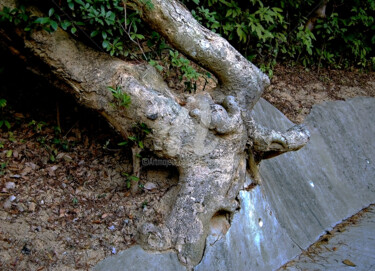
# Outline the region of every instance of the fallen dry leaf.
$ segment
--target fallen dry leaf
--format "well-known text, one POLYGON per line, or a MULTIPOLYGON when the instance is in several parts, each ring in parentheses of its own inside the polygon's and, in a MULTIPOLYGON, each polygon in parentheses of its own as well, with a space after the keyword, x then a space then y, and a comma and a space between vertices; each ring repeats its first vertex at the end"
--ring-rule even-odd
POLYGON ((58 166, 54 165, 55 166, 50 167, 47 169, 48 171, 49 176, 53 177, 54 175, 55 177, 55 171, 57 170, 58 166))
POLYGON ((21 113, 14 113, 14 115, 17 119, 18 118, 24 119, 26 117, 21 113))
POLYGON ((21 175, 24 176, 25 176, 31 172, 32 172, 33 169, 30 167, 27 166, 22 170, 21 175))
POLYGON ((344 263, 346 265, 354 267, 356 266, 354 263, 347 259, 343 260, 342 263, 344 263))
POLYGON ((59 212, 59 216, 60 218, 65 216, 66 212, 67 211, 63 208, 61 208, 59 212))
POLYGON ((36 208, 36 204, 34 202, 30 202, 32 203, 29 203, 28 209, 30 212, 34 212, 36 208))

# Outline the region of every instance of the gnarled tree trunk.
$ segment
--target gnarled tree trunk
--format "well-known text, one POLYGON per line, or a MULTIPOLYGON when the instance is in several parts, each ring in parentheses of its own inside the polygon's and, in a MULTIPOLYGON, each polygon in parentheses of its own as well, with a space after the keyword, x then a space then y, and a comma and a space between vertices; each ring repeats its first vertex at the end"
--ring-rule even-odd
MULTIPOLYGON (((216 212, 223 211, 233 213, 238 206, 235 199, 244 182, 246 170, 252 171, 253 178, 257 179, 257 165, 261 160, 292 150, 297 150, 306 144, 309 136, 307 131, 298 126, 284 133, 270 131, 256 125, 250 117, 250 111, 261 96, 263 90, 269 83, 268 77, 242 56, 224 39, 201 26, 184 6, 173 0, 153 0, 154 9, 144 9, 143 19, 166 38, 177 49, 215 75, 219 81, 218 87, 212 92, 202 94, 190 95, 184 107, 177 103, 175 94, 167 86, 155 69, 146 63, 134 63, 126 62, 94 50, 75 40, 60 28, 52 34, 42 31, 35 31, 28 35, 20 29, 1 29, 1 41, 22 58, 27 57, 33 61, 26 63, 42 74, 52 73, 58 80, 57 84, 63 89, 73 94, 80 103, 97 111, 104 116, 113 127, 126 138, 134 122, 144 123, 153 130, 147 138, 147 147, 161 158, 168 159, 179 169, 180 175, 178 195, 170 213, 162 225, 145 224, 141 227, 139 241, 145 248, 156 250, 174 249, 178 251, 180 260, 191 267, 199 263, 202 257, 210 219, 216 212), (107 86, 120 87, 132 100, 129 108, 113 107, 114 99, 107 86)), ((16 5, 14 0, 0 0, 0 9, 5 5, 16 5)))

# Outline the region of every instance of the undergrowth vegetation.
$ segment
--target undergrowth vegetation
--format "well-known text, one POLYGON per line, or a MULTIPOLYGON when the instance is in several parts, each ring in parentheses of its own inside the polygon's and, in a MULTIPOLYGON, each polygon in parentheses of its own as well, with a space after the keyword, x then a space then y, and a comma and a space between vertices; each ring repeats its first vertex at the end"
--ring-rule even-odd
MULTIPOLYGON (((353 67, 369 70, 375 69, 375 22, 375 0, 353 0, 349 1, 339 0, 324 1, 318 0, 280 0, 249 0, 245 1, 223 0, 183 0, 182 2, 190 9, 193 15, 201 24, 224 37, 247 58, 272 76, 272 70, 276 63, 301 64, 307 68, 331 67, 341 69, 353 67), (317 16, 317 11, 324 5, 324 12, 317 16)), ((31 17, 26 8, 29 1, 23 0, 17 9, 4 8, 0 13, 0 20, 17 24, 29 31, 36 28, 42 28, 48 31, 55 31, 58 26, 91 45, 112 55, 128 59, 144 59, 161 72, 167 73, 174 69, 178 71, 179 79, 184 82, 187 90, 192 91, 196 90, 196 79, 211 76, 202 70, 198 70, 184 57, 168 45, 164 38, 144 25, 141 19, 142 9, 131 0, 74 0, 41 2, 47 17, 31 17)), ((151 0, 137 0, 146 8, 152 9, 153 5, 151 0)))
POLYGON ((235 1, 231 0, 186 0, 197 20, 207 27, 225 37, 241 52, 250 60, 258 64, 265 70, 271 70, 277 61, 295 64, 301 64, 306 67, 316 67, 327 66, 340 69, 354 66, 366 69, 373 69, 375 65, 375 56, 374 52, 375 44, 375 0, 358 0, 346 1, 342 0, 320 1, 315 0, 299 1, 284 0, 280 1, 264 0, 235 1), (321 6, 326 6, 323 14, 316 14, 321 6), (312 21, 312 26, 308 27, 312 21))

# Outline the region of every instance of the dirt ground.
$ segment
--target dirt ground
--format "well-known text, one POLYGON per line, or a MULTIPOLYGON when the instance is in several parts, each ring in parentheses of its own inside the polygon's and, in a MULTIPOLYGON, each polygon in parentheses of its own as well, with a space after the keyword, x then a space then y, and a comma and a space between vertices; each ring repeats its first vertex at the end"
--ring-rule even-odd
MULTIPOLYGON (((131 174, 131 159, 129 149, 117 145, 124 140, 119 137, 98 117, 94 113, 80 107, 70 99, 26 71, 18 71, 20 80, 16 80, 9 74, 14 74, 17 65, 1 72, 0 98, 8 99, 8 104, 0 114, 0 119, 9 121, 11 128, 1 127, 0 135, 0 270, 87 270, 96 263, 106 257, 125 249, 134 243, 138 226, 147 221, 157 223, 163 220, 166 204, 161 200, 164 194, 175 187, 178 179, 178 174, 174 168, 144 168, 138 184, 141 193, 133 197, 127 189, 127 174, 131 174)), ((331 100, 341 100, 357 96, 375 96, 375 74, 356 71, 341 71, 321 70, 319 74, 299 67, 285 67, 279 66, 275 71, 271 86, 266 90, 264 97, 295 122, 302 122, 314 104, 331 100)))
POLYGON ((282 112, 291 120, 296 123, 302 123, 304 119, 309 113, 313 105, 326 101, 343 100, 359 96, 366 96, 375 97, 375 72, 363 72, 359 70, 346 71, 323 69, 319 71, 309 71, 300 67, 289 67, 277 66, 274 72, 274 77, 272 78, 270 87, 264 92, 263 97, 271 103, 282 112))

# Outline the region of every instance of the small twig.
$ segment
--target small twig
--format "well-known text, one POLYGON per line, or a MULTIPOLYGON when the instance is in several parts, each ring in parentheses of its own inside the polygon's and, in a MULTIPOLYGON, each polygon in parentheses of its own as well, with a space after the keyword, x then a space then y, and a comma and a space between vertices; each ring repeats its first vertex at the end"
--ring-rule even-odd
POLYGON ((206 77, 203 77, 205 81, 202 91, 204 92, 207 84, 208 84, 208 81, 206 77))
POLYGON ((321 53, 319 58, 318 67, 317 73, 319 76, 321 62, 323 54, 323 50, 325 50, 325 44, 323 44, 321 49, 321 53))
POLYGON ((124 16, 125 22, 124 20, 125 28, 126 30, 127 28, 127 15, 126 2, 128 2, 123 0, 124 12, 124 16))
POLYGON ((141 51, 146 61, 148 61, 148 59, 145 54, 143 49, 139 43, 138 39, 136 42, 135 40, 131 38, 130 32, 132 25, 133 22, 130 22, 129 29, 127 26, 127 16, 126 1, 123 0, 124 12, 124 26, 121 26, 131 41, 137 45, 141 51))
POLYGON ((79 119, 77 122, 73 124, 73 125, 67 132, 63 137, 66 138, 67 136, 71 131, 79 122, 79 119))
POLYGON ((0 193, 0 197, 3 196, 8 196, 12 194, 8 193, 0 193))
POLYGON ((103 148, 107 151, 115 152, 119 152, 123 150, 124 149, 117 149, 103 148))
POLYGON ((142 47, 139 42, 139 40, 137 40, 138 47, 139 47, 142 53, 145 58, 146 61, 148 61, 148 59, 144 52, 143 48, 142 47))
POLYGON ((56 113, 57 125, 60 132, 63 130, 61 130, 60 115, 59 103, 57 100, 56 105, 56 113))
MULTIPOLYGON (((140 149, 139 146, 135 144, 131 148, 132 153, 133 171, 133 176, 137 177, 139 181, 140 176, 141 166, 141 160, 138 155, 141 151, 141 147, 140 149)), ((131 185, 131 191, 132 195, 135 195, 138 191, 138 182, 136 183, 132 182, 131 185)))

